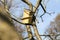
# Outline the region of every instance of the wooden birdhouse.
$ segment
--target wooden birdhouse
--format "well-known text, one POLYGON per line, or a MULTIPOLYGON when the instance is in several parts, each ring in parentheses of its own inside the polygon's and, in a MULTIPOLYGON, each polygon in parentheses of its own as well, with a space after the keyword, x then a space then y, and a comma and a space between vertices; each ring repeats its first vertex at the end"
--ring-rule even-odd
POLYGON ((31 11, 27 9, 24 9, 24 15, 23 13, 22 23, 30 23, 31 25, 32 22, 32 18, 31 11))

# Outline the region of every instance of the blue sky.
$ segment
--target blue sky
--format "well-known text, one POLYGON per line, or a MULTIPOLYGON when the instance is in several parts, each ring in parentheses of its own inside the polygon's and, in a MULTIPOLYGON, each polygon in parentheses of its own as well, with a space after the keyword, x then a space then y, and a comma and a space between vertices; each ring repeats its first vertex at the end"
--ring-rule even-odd
MULTIPOLYGON (((46 13, 43 17, 44 22, 41 22, 39 17, 40 24, 38 24, 38 29, 40 34, 43 34, 45 30, 48 26, 50 23, 56 16, 60 11, 60 9, 59 11, 60 7, 59 3, 60 5, 60 0, 50 0, 47 4, 46 10, 49 12, 55 12, 55 14, 53 14, 50 16, 47 14, 46 13), (42 30, 42 31, 41 32, 41 30, 42 30)), ((42 13, 40 9, 39 13, 42 13)), ((41 8, 41 7, 40 6, 40 8, 41 8)))
MULTIPOLYGON (((39 6, 38 10, 39 8, 39 10, 38 14, 37 19, 39 22, 39 24, 37 24, 37 29, 38 27, 39 34, 44 34, 45 31, 48 26, 52 20, 55 20, 53 19, 57 16, 56 15, 60 13, 60 0, 49 0, 48 4, 46 1, 48 0, 46 0, 45 3, 47 4, 46 7, 46 11, 50 13, 53 12, 54 12, 56 13, 51 15, 51 16, 47 14, 46 13, 43 17, 44 22, 42 22, 40 17, 39 17, 43 12, 42 8, 39 6)), ((15 15, 17 17, 21 17, 23 14, 24 8, 28 8, 28 6, 26 4, 19 0, 15 0, 14 2, 15 3, 11 5, 16 5, 14 6, 16 7, 12 6, 13 8, 10 9, 14 16, 15 15)), ((30 0, 33 4, 34 5, 36 1, 37 0, 30 0)))

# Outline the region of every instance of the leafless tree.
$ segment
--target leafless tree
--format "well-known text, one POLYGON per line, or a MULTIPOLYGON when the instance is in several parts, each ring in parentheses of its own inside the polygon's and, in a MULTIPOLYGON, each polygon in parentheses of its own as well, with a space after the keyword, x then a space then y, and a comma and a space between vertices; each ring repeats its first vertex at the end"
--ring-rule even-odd
MULTIPOLYGON (((8 17, 9 19, 13 20, 14 18, 11 17, 11 16, 9 16, 11 13, 10 13, 10 9, 12 7, 12 2, 13 0, 0 0, 0 12, 5 15, 6 17, 8 17)), ((21 37, 23 36, 21 35, 23 31, 22 31, 23 29, 20 28, 20 25, 18 26, 16 25, 16 23, 18 24, 17 22, 13 21, 15 30, 20 34, 21 37), (14 22, 15 22, 15 23, 14 22), (19 27, 19 28, 18 27, 19 27)), ((7 19, 8 20, 8 19, 7 19)))
MULTIPOLYGON (((31 13, 30 13, 30 16, 32 16, 32 21, 33 23, 30 24, 30 23, 27 24, 27 23, 23 23, 12 17, 8 17, 11 18, 13 20, 21 24, 27 25, 27 30, 28 30, 28 33, 30 37, 30 34, 31 34, 32 37, 30 38, 32 40, 33 39, 33 36, 31 32, 30 26, 29 25, 32 25, 35 32, 35 34, 37 38, 37 40, 43 40, 41 39, 37 29, 35 20, 36 20, 36 17, 35 14, 39 6, 41 6, 44 12, 40 17, 42 18, 43 15, 46 13, 48 13, 50 16, 51 14, 47 12, 43 4, 41 3, 42 2, 42 0, 37 0, 36 4, 34 5, 31 2, 29 2, 29 0, 20 0, 24 2, 29 6, 30 9, 29 10, 31 13), (30 32, 29 31, 30 31, 30 32), (30 34, 29 33, 30 33, 30 34)), ((10 8, 11 8, 11 4, 13 0, 9 0, 9 3, 8 3, 8 0, 1 0, 2 3, 2 2, 7 13, 11 13, 9 11, 10 8)), ((23 20, 23 19, 20 19, 23 20)))
POLYGON ((60 40, 59 35, 60 37, 60 28, 59 30, 60 26, 60 14, 58 14, 53 22, 51 22, 48 29, 47 30, 49 31, 45 31, 48 33, 46 34, 51 34, 54 35, 50 37, 54 40, 58 40, 59 39, 60 40))
MULTIPOLYGON (((35 25, 33 25, 33 29, 34 29, 35 35, 37 37, 37 40, 43 40, 40 37, 36 26, 35 20, 36 20, 36 16, 34 15, 35 14, 39 6, 41 6, 43 10, 45 12, 40 16, 42 18, 42 16, 46 13, 48 13, 50 15, 51 14, 46 11, 45 7, 42 4, 41 2, 42 2, 42 0, 37 0, 35 6, 31 2, 29 2, 29 0, 21 0, 29 6, 30 9, 29 9, 31 12, 30 12, 30 16, 32 16, 32 22, 34 22, 35 23, 35 25), (33 8, 33 7, 35 7, 33 8)), ((27 25, 27 31, 28 31, 28 34, 30 38, 31 39, 32 36, 31 37, 32 33, 31 33, 31 30, 29 25, 27 25)), ((23 19, 27 19, 27 18, 23 18, 23 19)), ((31 18, 30 21, 31 21, 31 18)), ((27 11, 28 12, 28 11, 27 11)), ((29 17, 28 17, 29 18, 29 17)))

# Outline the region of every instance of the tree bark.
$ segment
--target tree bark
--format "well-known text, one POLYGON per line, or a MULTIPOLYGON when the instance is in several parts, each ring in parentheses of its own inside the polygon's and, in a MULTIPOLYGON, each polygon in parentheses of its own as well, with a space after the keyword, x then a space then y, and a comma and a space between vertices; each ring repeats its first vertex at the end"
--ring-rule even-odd
POLYGON ((34 28, 35 35, 37 39, 38 40, 42 40, 37 29, 37 26, 35 25, 33 25, 33 30, 34 28))
POLYGON ((29 40, 31 40, 32 36, 33 38, 31 30, 30 25, 26 25, 27 31, 28 32, 28 36, 29 40))

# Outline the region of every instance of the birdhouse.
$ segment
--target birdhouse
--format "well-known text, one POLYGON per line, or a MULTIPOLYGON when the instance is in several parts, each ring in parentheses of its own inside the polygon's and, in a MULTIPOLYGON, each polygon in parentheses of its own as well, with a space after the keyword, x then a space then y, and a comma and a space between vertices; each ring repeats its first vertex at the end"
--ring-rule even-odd
POLYGON ((31 11, 27 9, 24 9, 24 15, 23 13, 22 23, 30 23, 31 25, 32 22, 32 18, 31 11))

